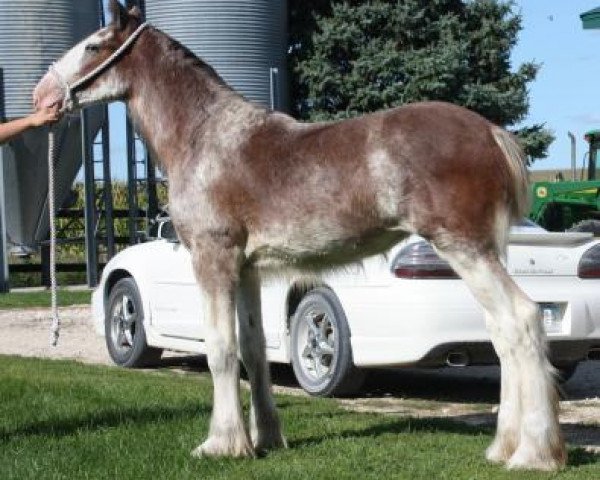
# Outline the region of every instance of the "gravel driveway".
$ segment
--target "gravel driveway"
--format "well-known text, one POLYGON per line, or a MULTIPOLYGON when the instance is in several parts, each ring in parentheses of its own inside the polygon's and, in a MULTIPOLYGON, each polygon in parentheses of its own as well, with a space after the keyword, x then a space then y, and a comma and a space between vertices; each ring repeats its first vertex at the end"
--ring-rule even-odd
POLYGON ((51 336, 50 332, 51 318, 50 309, 43 308, 23 309, 12 309, 0 310, 0 323, 3 331, 0 337, 0 354, 4 354, 62 359, 73 359, 87 363, 110 364, 110 359, 106 351, 103 338, 96 336, 92 328, 90 306, 77 306, 75 307, 63 307, 59 308, 62 327, 58 345, 54 347, 50 345, 51 336))
MULTIPOLYGON (((338 400, 344 408, 360 411, 375 411, 399 416, 440 417, 451 418, 474 425, 494 424, 499 385, 499 371, 497 367, 472 367, 463 369, 418 370, 414 369, 380 370, 370 372, 367 383, 360 398, 338 400)), ((50 309, 20 309, 0 310, 0 324, 4 327, 0 336, 0 354, 30 356, 60 359, 71 359, 87 363, 111 365, 103 339, 92 330, 90 306, 62 307, 60 313, 62 324, 61 336, 56 347, 50 346, 50 309)), ((600 454, 600 361, 582 363, 573 377, 562 387, 561 422, 569 442, 600 454)), ((206 364, 201 358, 171 354, 166 356, 161 366, 183 372, 208 374, 206 364)), ((300 395, 305 395, 297 386, 290 368, 282 366, 273 366, 272 371, 276 391, 300 395)))

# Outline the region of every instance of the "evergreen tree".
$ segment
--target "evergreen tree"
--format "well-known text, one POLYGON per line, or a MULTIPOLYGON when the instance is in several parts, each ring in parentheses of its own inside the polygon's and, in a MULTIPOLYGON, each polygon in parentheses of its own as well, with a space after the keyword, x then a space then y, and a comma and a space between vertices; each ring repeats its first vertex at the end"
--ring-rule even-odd
MULTIPOLYGON (((513 9, 513 3, 494 0, 348 0, 344 1, 320 0, 291 0, 290 54, 293 71, 293 103, 297 117, 310 120, 324 120, 350 117, 363 113, 423 100, 443 100, 464 106, 478 112, 496 124, 509 127, 521 122, 526 116, 529 107, 527 85, 535 79, 540 66, 530 61, 511 70, 510 54, 521 28, 521 18, 513 9)), ((542 125, 531 125, 516 132, 521 138, 531 161, 544 157, 554 136, 542 125)))

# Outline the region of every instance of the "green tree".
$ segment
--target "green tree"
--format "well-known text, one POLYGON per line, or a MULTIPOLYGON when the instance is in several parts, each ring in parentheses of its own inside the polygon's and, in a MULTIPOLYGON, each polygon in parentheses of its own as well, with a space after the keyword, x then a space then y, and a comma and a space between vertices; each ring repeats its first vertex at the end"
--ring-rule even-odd
MULTIPOLYGON (((423 100, 443 100, 464 106, 478 112, 493 122, 506 127, 514 126, 525 119, 529 106, 527 85, 535 79, 540 66, 532 61, 511 69, 510 54, 521 28, 521 17, 514 12, 513 3, 494 0, 348 0, 344 1, 320 0, 291 0, 290 56, 293 69, 293 106, 298 117, 310 120, 324 120, 350 117, 363 113, 423 100)), ((521 139, 531 161, 544 157, 553 137, 542 123, 525 127, 515 132, 521 139)))

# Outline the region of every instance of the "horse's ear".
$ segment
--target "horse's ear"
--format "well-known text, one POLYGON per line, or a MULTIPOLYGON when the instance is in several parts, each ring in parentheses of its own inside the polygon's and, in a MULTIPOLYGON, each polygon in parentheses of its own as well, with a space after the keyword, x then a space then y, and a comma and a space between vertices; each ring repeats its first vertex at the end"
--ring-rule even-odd
POLYGON ((113 24, 120 30, 124 29, 127 25, 128 21, 128 13, 126 9, 122 6, 118 0, 110 0, 109 5, 109 10, 111 14, 113 24))
POLYGON ((142 13, 139 7, 137 5, 129 9, 128 13, 129 17, 132 17, 140 21, 142 20, 142 13))

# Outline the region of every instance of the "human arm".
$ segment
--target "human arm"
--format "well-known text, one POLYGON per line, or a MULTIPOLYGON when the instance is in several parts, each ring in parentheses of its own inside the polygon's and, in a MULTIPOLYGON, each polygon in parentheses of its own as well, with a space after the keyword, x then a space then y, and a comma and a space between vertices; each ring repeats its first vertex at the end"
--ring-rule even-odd
POLYGON ((54 107, 45 108, 33 113, 26 117, 14 120, 4 123, 0 123, 0 144, 5 142, 11 139, 29 129, 56 122, 61 117, 57 106, 52 106, 54 107))

